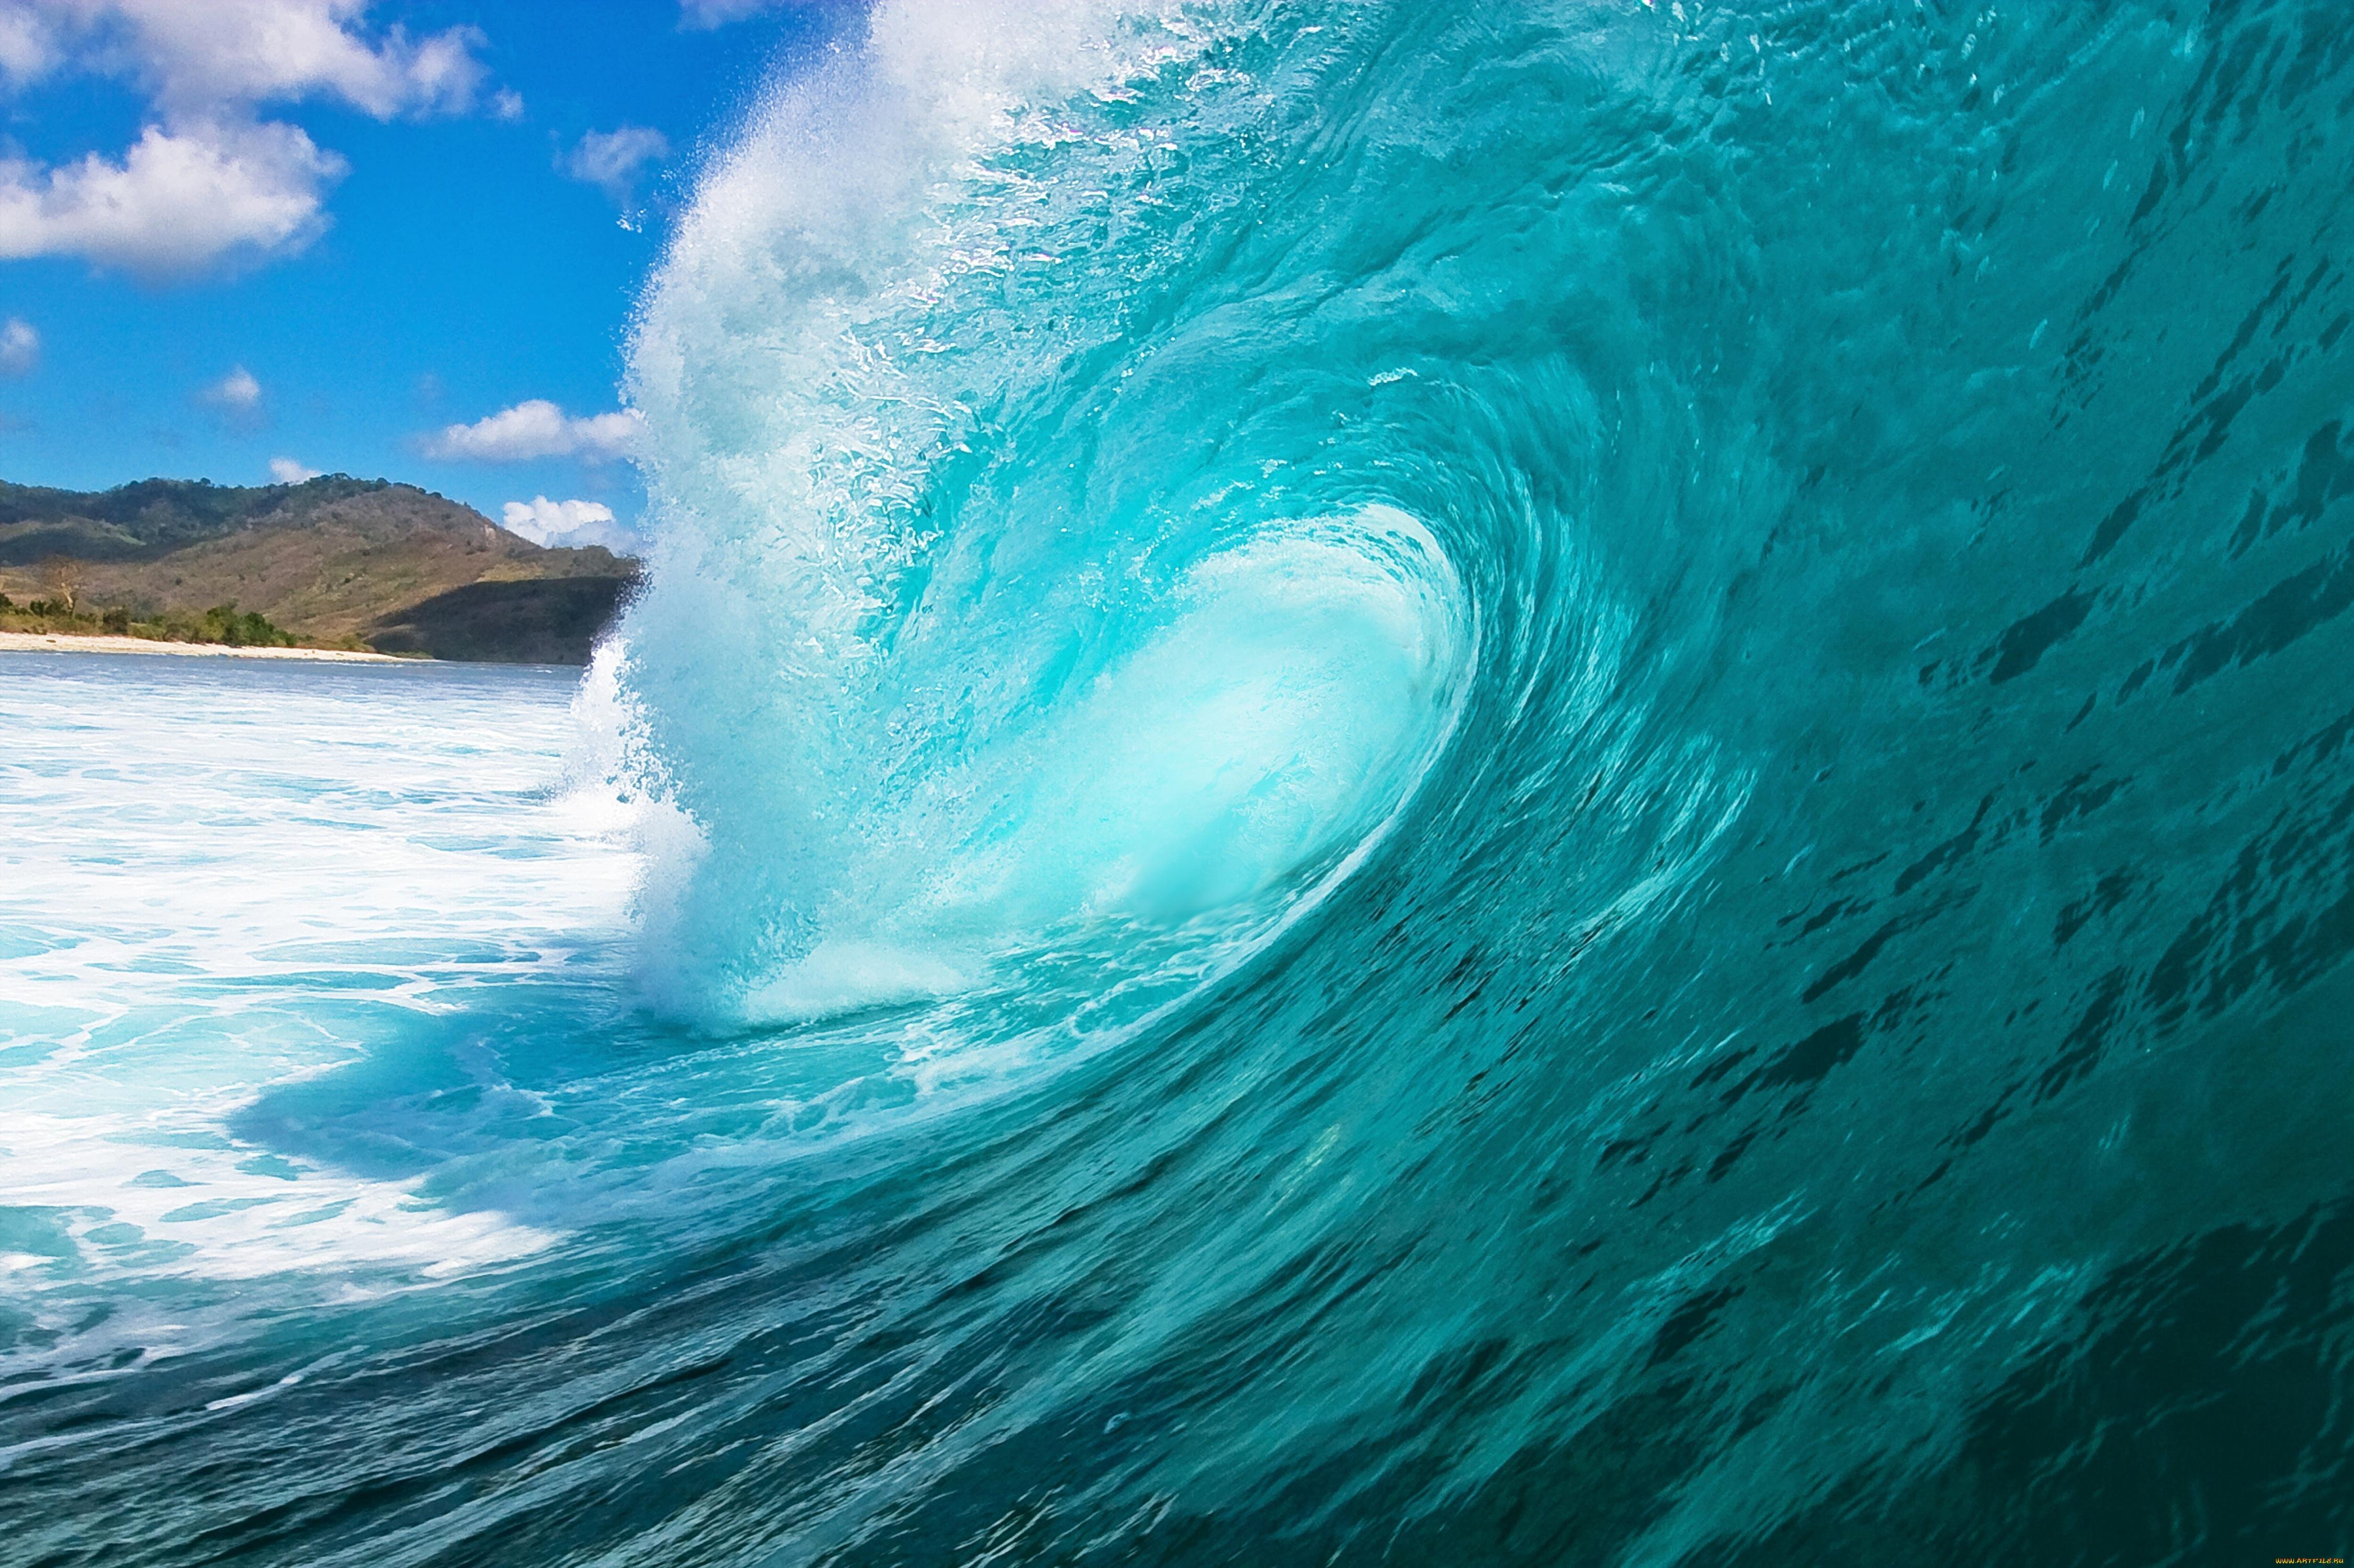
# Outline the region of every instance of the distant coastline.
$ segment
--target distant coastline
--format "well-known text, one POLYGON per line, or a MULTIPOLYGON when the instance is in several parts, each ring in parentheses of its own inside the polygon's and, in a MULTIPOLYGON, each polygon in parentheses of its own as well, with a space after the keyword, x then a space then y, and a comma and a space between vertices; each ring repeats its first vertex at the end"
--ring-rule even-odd
POLYGON ((370 652, 282 646, 236 646, 224 643, 179 642, 104 633, 46 633, 0 630, 0 652, 19 652, 164 655, 377 663, 424 663, 433 662, 423 657, 404 657, 370 652))
POLYGON ((545 546, 504 529, 472 508, 413 486, 331 474, 295 483, 254 487, 217 486, 201 481, 146 480, 95 493, 0 483, 0 630, 28 636, 94 650, 97 637, 160 644, 138 651, 292 650, 530 664, 583 664, 639 583, 640 563, 599 546, 545 546))

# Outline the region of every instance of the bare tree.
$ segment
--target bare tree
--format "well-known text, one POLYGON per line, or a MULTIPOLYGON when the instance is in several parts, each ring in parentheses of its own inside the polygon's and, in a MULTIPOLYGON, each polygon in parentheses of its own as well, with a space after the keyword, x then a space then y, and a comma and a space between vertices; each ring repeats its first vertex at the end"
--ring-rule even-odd
POLYGON ((83 563, 70 556, 53 556, 44 561, 41 570, 43 583, 50 600, 62 600, 69 613, 75 611, 78 593, 83 576, 83 563))

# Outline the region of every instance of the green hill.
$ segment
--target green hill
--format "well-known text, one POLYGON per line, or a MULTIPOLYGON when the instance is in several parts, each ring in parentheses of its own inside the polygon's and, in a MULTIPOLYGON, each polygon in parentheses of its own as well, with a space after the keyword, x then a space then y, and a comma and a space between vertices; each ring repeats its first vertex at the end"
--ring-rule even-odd
POLYGON ((21 606, 70 604, 78 619, 114 611, 116 623, 183 624, 220 605, 261 617, 305 643, 491 662, 581 662, 636 579, 637 563, 599 547, 545 548, 504 529, 471 508, 409 485, 333 475, 292 485, 235 487, 159 478, 91 493, 0 483, 0 593, 21 606))

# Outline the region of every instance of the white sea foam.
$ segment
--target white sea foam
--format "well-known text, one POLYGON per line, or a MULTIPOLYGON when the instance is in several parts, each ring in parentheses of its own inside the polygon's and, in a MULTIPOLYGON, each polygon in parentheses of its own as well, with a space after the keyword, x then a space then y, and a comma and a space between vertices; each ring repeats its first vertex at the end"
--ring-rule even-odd
POLYGON ((129 1277, 244 1279, 297 1271, 330 1288, 369 1290, 512 1261, 546 1247, 555 1234, 487 1202, 429 1194, 409 1170, 373 1169, 328 1138, 266 1114, 269 1098, 403 1049, 421 1052, 515 1114, 529 1114, 503 1079, 494 1040, 472 1041, 456 1021, 536 975, 619 972, 601 948, 620 935, 636 863, 594 789, 552 790, 570 726, 567 681, 524 673, 311 668, 11 654, 0 674, 0 727, 11 739, 0 774, 0 840, 9 903, 0 920, 0 1148, 9 1227, 0 1292, 24 1301, 129 1277))

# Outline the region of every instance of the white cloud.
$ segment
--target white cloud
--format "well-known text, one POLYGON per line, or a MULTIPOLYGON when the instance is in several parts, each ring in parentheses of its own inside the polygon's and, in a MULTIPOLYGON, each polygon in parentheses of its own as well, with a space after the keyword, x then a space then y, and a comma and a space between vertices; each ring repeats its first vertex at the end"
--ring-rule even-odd
POLYGON ((239 365, 219 381, 209 386, 200 394, 203 401, 234 412, 249 412, 259 406, 263 393, 260 382, 244 367, 239 365))
POLYGON ((55 62, 55 52, 46 25, 27 8, 12 5, 0 8, 0 73, 16 84, 42 76, 55 62))
POLYGON ((213 127, 181 136, 151 125, 119 164, 92 154, 77 163, 46 171, 22 160, 0 160, 0 260, 73 255, 152 277, 192 270, 237 252, 265 256, 301 250, 324 228, 321 209, 323 188, 345 172, 342 160, 317 148, 299 128, 286 124, 261 124, 235 129, 213 127))
POLYGON ((624 455, 635 445, 642 419, 634 408, 582 418, 567 417, 558 404, 533 398, 470 424, 452 424, 425 441, 427 455, 446 460, 508 462, 571 455, 599 461, 624 455))
POLYGON ((381 120, 403 113, 460 112, 472 106, 485 73, 473 53, 481 35, 462 26, 413 39, 398 25, 371 34, 365 22, 371 0, 0 0, 0 67, 17 84, 69 67, 134 78, 169 117, 213 113, 227 106, 331 96, 381 120))
POLYGON ((769 10, 784 8, 790 5, 811 5, 818 0, 681 0, 682 20, 686 26, 712 28, 769 10))
MULTIPOLYGON (((58 166, 0 156, 0 260, 72 255, 153 277, 193 271, 227 259, 255 259, 299 252, 324 228, 323 195, 347 167, 292 124, 256 119, 260 104, 324 97, 377 119, 466 111, 481 99, 485 71, 474 54, 482 36, 468 26, 412 37, 403 27, 369 26, 370 0, 0 0, 0 79, 10 88, 71 72, 129 79, 148 97, 152 112, 136 143, 116 158, 96 153, 58 166)), ((521 103, 508 92, 493 99, 497 111, 521 103)))
POLYGON ((42 341, 38 332, 22 318, 11 316, 0 329, 0 375, 21 376, 30 374, 38 365, 42 341))
POLYGON ((321 471, 309 468, 294 459, 281 456, 271 459, 269 465, 273 482, 281 484, 295 484, 321 477, 321 471))
POLYGON ((589 132, 560 164, 561 170, 576 179, 599 185, 618 206, 631 206, 641 169, 669 154, 669 143, 660 132, 648 127, 623 125, 610 132, 589 132))
POLYGON ((601 503, 580 500, 552 501, 543 494, 529 502, 511 501, 504 504, 504 524, 507 530, 542 546, 562 547, 601 545, 619 553, 629 553, 639 546, 635 536, 617 521, 610 508, 601 503))

